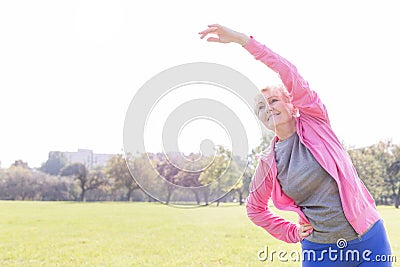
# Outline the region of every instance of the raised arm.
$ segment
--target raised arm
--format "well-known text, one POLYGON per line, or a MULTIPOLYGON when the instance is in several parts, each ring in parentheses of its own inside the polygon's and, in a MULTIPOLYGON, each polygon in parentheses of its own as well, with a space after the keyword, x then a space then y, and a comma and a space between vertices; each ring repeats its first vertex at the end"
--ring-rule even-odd
POLYGON ((329 121, 326 109, 315 91, 310 90, 308 83, 302 77, 298 72, 295 66, 287 60, 274 52, 264 45, 259 43, 253 38, 239 32, 234 31, 226 27, 216 24, 212 24, 205 30, 199 33, 202 39, 210 34, 216 35, 216 37, 210 37, 206 40, 210 42, 228 43, 233 42, 241 45, 258 60, 262 62, 279 74, 282 81, 289 93, 291 102, 299 109, 300 114, 305 113, 324 120, 329 121))

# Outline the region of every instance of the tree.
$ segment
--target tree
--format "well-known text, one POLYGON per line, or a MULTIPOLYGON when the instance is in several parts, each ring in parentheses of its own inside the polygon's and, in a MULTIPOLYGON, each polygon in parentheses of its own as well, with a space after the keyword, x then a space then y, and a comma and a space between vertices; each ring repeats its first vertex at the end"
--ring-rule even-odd
POLYGON ((385 180, 386 168, 382 153, 383 153, 382 148, 376 145, 357 149, 352 149, 348 150, 348 152, 360 178, 362 180, 374 199, 377 200, 382 197, 385 180))
POLYGON ((162 154, 158 154, 157 157, 158 159, 156 163, 156 167, 157 171, 161 177, 161 178, 166 180, 166 184, 165 182, 166 188, 166 204, 169 204, 173 193, 178 183, 178 181, 182 178, 178 175, 180 170, 169 162, 166 157, 162 154))
POLYGON ((261 139, 260 143, 257 147, 253 149, 251 154, 248 155, 247 164, 245 171, 242 176, 242 186, 236 189, 237 194, 238 192, 239 198, 239 203, 240 205, 244 204, 244 200, 247 196, 249 193, 249 187, 256 168, 258 164, 258 160, 256 157, 256 155, 262 152, 268 152, 269 147, 271 142, 274 137, 274 133, 270 131, 266 131, 268 132, 264 132, 263 136, 261 139))
POLYGON ((85 195, 87 191, 99 188, 107 184, 107 180, 105 176, 101 171, 97 170, 89 174, 89 172, 84 164, 80 163, 74 163, 67 166, 62 169, 60 173, 61 176, 72 176, 76 179, 81 190, 80 197, 80 201, 86 202, 86 197, 85 195))
POLYGON ((388 176, 386 181, 388 184, 392 193, 393 200, 395 207, 395 208, 399 208, 400 204, 400 147, 398 146, 397 146, 391 150, 392 153, 394 157, 394 162, 393 162, 387 167, 388 176))
POLYGON ((4 176, 4 180, 6 188, 4 188, 5 192, 5 198, 14 200, 19 199, 23 200, 32 199, 35 197, 37 186, 36 182, 32 179, 32 171, 26 163, 21 160, 17 160, 5 171, 4 176))
POLYGON ((390 165, 388 169, 389 177, 388 182, 391 186, 392 192, 393 192, 393 196, 394 204, 396 208, 399 208, 400 200, 400 188, 399 184, 400 178, 399 180, 400 166, 400 161, 398 160, 392 164, 390 165))
POLYGON ((61 169, 65 167, 67 164, 67 159, 64 154, 63 152, 57 151, 52 151, 54 152, 49 152, 48 160, 44 163, 42 165, 40 169, 44 172, 51 175, 57 175, 60 173, 61 169))
POLYGON ((13 167, 20 167, 26 169, 30 169, 27 163, 28 162, 25 162, 21 160, 17 160, 10 166, 13 167))
POLYGON ((54 201, 66 201, 71 200, 71 196, 70 187, 74 184, 76 188, 76 184, 67 177, 54 176, 50 175, 38 170, 33 172, 33 178, 38 185, 36 194, 37 200, 54 201))
MULTIPOLYGON (((126 162, 122 155, 117 155, 108 160, 105 172, 108 177, 113 181, 115 188, 119 189, 123 188, 127 189, 127 193, 126 198, 128 201, 132 201, 132 192, 141 188, 139 186, 133 178, 130 172, 126 162)), ((135 175, 144 175, 145 171, 142 167, 139 159, 127 159, 133 162, 129 165, 132 166, 132 171, 135 172, 135 175)))
POLYGON ((212 162, 200 175, 199 179, 200 183, 204 186, 202 191, 203 191, 204 198, 206 205, 210 202, 210 197, 213 198, 211 201, 216 201, 218 206, 222 198, 226 196, 231 190, 234 190, 241 186, 239 179, 241 174, 238 168, 238 163, 239 159, 233 156, 231 151, 221 146, 217 148, 216 154, 213 158, 212 162))
MULTIPOLYGON (((233 192, 237 192, 239 189, 243 187, 243 174, 239 168, 241 160, 240 158, 231 156, 230 162, 229 162, 226 170, 223 175, 223 176, 220 180, 219 178, 218 184, 224 185, 221 187, 220 185, 219 188, 220 189, 219 193, 221 197, 217 199, 217 206, 218 206, 221 200, 226 199, 229 193, 233 192)), ((231 151, 226 151, 227 155, 231 155, 231 151)), ((239 202, 241 201, 240 199, 239 202)))
POLYGON ((382 142, 382 141, 366 148, 354 149, 348 151, 352 159, 354 165, 359 175, 374 198, 382 203, 387 204, 387 198, 392 198, 394 204, 397 209, 400 205, 400 151, 400 147, 394 144, 390 141, 382 142))
MULTIPOLYGON (((255 148, 252 151, 251 157, 255 158, 255 154, 256 155, 261 152, 268 152, 271 142, 275 135, 274 132, 270 131, 266 131, 268 132, 264 132, 259 145, 255 148)), ((254 160, 255 166, 257 165, 258 161, 256 160, 254 160)))
POLYGON ((199 180, 200 176, 203 171, 202 168, 207 165, 208 158, 199 154, 191 153, 184 158, 181 156, 175 158, 174 163, 181 167, 177 175, 175 181, 177 185, 186 188, 191 188, 191 191, 194 195, 197 205, 199 205, 201 201, 200 197, 201 189, 201 184, 199 180))
POLYGON ((249 155, 248 159, 249 157, 248 163, 244 172, 242 175, 241 183, 240 187, 236 188, 236 190, 234 190, 238 193, 239 201, 239 205, 243 205, 245 197, 247 196, 249 192, 249 188, 252 177, 255 169, 253 161, 254 157, 251 156, 253 155, 249 155))

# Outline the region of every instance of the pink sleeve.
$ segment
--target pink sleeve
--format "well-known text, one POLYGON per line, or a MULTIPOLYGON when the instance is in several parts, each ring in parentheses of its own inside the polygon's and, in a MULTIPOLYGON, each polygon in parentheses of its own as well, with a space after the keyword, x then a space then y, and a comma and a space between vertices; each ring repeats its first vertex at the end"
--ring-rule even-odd
POLYGON ((274 237, 288 243, 295 243, 300 241, 298 234, 299 229, 297 224, 288 221, 278 216, 271 211, 268 206, 268 202, 271 197, 272 181, 267 178, 268 171, 266 165, 260 159, 250 186, 250 192, 248 197, 246 200, 246 206, 247 214, 251 221, 258 226, 262 227, 274 237))
POLYGON ((243 47, 256 58, 255 59, 259 60, 265 64, 274 71, 278 73, 283 83, 287 89, 290 95, 292 104, 299 109, 300 113, 306 113, 312 116, 320 118, 329 121, 325 107, 318 96, 317 93, 309 89, 308 82, 304 80, 298 72, 295 66, 287 60, 274 52, 264 45, 261 44, 251 37, 250 41, 243 47))

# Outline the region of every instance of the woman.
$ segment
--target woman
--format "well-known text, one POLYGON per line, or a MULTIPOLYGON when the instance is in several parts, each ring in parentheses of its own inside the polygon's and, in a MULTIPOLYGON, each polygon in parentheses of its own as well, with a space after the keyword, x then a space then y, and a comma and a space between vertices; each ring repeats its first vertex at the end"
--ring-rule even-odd
POLYGON ((250 193, 246 202, 247 214, 254 223, 269 232, 274 237, 289 243, 301 242, 303 253, 303 266, 391 266, 390 262, 377 262, 380 255, 390 256, 391 250, 383 223, 376 209, 375 202, 358 176, 349 156, 332 130, 326 108, 316 93, 309 88, 308 84, 299 74, 295 66, 260 43, 253 38, 217 24, 213 24, 200 33, 202 39, 211 34, 207 41, 211 42, 228 43, 232 42, 240 44, 257 59, 279 74, 284 85, 265 88, 256 99, 256 113, 261 122, 269 129, 275 131, 275 137, 272 141, 270 151, 259 156, 258 164, 250 186, 250 193), (299 224, 292 223, 274 214, 268 207, 270 197, 278 209, 293 211, 299 214, 299 224))

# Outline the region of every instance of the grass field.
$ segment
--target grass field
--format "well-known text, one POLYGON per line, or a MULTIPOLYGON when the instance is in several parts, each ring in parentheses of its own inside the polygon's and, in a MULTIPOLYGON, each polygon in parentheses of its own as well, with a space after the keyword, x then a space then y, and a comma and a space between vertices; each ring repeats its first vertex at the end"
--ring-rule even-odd
MULTIPOLYGON (((0 266, 300 266, 300 262, 259 261, 256 254, 267 245, 269 249, 278 250, 285 249, 288 253, 292 250, 301 251, 299 244, 287 244, 273 238, 262 229, 255 226, 247 219, 244 206, 232 205, 215 206, 191 209, 180 209, 152 203, 86 203, 64 202, 12 202, 0 201, 0 266)), ((378 207, 384 220, 391 242, 393 253, 398 258, 394 266, 400 266, 400 230, 399 226, 400 212, 392 207, 378 207)), ((296 215, 281 213, 286 218, 296 221, 296 215)))

